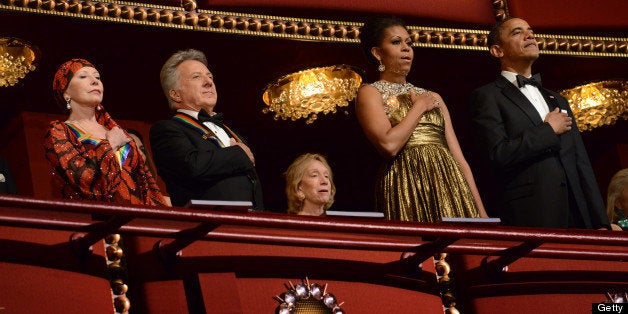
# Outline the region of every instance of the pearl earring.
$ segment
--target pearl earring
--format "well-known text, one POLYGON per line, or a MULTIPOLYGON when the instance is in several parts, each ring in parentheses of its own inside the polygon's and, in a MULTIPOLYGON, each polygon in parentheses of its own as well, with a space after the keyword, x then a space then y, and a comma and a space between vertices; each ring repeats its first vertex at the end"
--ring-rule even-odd
POLYGON ((69 110, 71 110, 71 108, 70 104, 71 98, 67 98, 66 101, 66 108, 69 110))

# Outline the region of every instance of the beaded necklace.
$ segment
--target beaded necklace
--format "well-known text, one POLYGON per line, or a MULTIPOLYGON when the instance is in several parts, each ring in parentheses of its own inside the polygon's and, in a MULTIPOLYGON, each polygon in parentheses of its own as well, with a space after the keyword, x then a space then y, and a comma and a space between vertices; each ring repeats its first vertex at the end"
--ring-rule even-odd
POLYGON ((412 89, 418 96, 428 91, 424 89, 417 87, 410 83, 397 83, 381 80, 373 83, 372 85, 378 89, 382 95, 382 97, 384 104, 384 111, 389 118, 392 112, 399 107, 399 101, 397 97, 403 94, 408 94, 412 89))

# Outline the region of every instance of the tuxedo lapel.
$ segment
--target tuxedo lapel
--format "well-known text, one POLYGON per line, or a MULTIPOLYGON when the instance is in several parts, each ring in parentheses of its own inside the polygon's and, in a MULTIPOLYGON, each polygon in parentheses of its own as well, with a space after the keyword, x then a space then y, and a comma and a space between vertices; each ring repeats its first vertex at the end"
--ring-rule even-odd
POLYGON ((549 111, 551 112, 552 111, 557 107, 561 109, 567 109, 560 107, 560 106, 557 98, 554 96, 547 90, 543 88, 540 89, 540 90, 545 100, 549 107, 549 111))
POLYGON ((497 85, 501 87, 503 95, 509 99, 514 105, 524 112, 527 117, 536 125, 537 125, 543 122, 540 117, 538 111, 534 108, 533 104, 529 101, 521 91, 506 79, 500 75, 497 81, 497 85))

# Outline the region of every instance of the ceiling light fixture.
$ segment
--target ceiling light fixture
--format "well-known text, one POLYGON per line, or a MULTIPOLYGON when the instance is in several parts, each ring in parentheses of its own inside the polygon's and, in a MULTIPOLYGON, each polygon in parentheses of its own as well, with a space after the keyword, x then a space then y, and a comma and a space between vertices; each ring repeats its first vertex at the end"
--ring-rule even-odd
POLYGON ((628 81, 624 80, 605 80, 575 87, 574 88, 561 91, 561 94, 567 99, 576 119, 576 122, 580 131, 587 131, 605 125, 614 125, 619 118, 628 119, 628 81))
POLYGON ((267 86, 263 95, 263 100, 268 107, 263 108, 263 113, 274 113, 274 119, 292 120, 305 119, 307 124, 311 124, 317 119, 319 114, 336 113, 338 107, 347 107, 349 102, 353 100, 362 81, 357 69, 346 65, 335 65, 326 67, 313 68, 285 75, 267 86))
POLYGON ((28 73, 35 70, 40 58, 40 53, 37 48, 19 39, 10 37, 0 37, 0 87, 14 86, 19 80, 24 78, 28 73))

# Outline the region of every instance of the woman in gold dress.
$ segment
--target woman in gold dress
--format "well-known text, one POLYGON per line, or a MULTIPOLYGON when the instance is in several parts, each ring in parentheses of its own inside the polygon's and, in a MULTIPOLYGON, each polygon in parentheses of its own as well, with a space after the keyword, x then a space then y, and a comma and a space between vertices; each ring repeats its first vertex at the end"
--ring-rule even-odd
POLYGON ((464 157, 452 126, 449 113, 440 95, 408 83, 406 77, 411 68, 414 55, 409 34, 403 21, 393 18, 378 18, 369 21, 361 28, 360 37, 364 51, 370 62, 377 66, 380 73, 379 81, 361 86, 357 95, 356 114, 362 128, 369 140, 386 160, 378 173, 375 198, 377 209, 384 212, 387 219, 407 221, 436 222, 445 217, 487 217, 470 168, 464 157))

